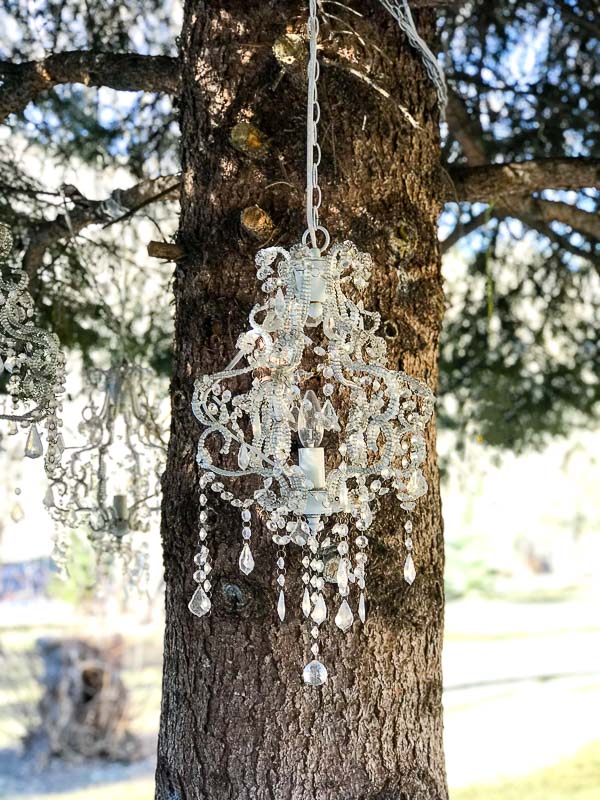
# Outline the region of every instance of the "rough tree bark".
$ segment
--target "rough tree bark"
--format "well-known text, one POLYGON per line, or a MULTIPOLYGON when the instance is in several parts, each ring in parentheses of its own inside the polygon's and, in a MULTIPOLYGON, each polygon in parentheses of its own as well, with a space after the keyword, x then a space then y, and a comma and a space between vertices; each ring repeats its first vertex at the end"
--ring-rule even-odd
MULTIPOLYGON (((162 713, 157 770, 157 799, 239 800, 444 800, 447 796, 442 744, 441 659, 443 612, 443 542, 433 423, 428 432, 430 453, 426 474, 431 488, 415 516, 415 558, 418 575, 411 589, 402 581, 403 550, 401 528, 404 518, 396 500, 388 494, 372 529, 368 584, 370 609, 364 630, 358 622, 345 638, 329 620, 323 627, 322 650, 331 678, 322 690, 304 686, 300 673, 307 656, 306 627, 291 595, 301 598, 299 575, 288 571, 288 618, 281 626, 275 614, 274 545, 256 523, 253 539, 257 568, 247 579, 236 568, 241 541, 239 515, 212 501, 217 514, 209 542, 214 558, 212 615, 199 620, 187 612, 197 540, 197 490, 194 457, 199 430, 190 410, 194 376, 222 368, 232 356, 238 334, 246 328, 247 313, 259 296, 254 267, 255 242, 240 226, 240 212, 256 204, 272 217, 284 246, 298 240, 303 230, 305 97, 303 81, 282 71, 272 53, 273 42, 287 30, 301 32, 306 5, 296 0, 269 0, 259 3, 187 0, 182 37, 182 211, 179 241, 186 254, 175 269, 176 320, 171 447, 164 485, 163 530, 167 612, 162 713), (230 131, 245 119, 257 127, 244 148, 230 131)), ((324 66, 321 80, 324 219, 334 240, 348 237, 374 256, 377 266, 364 302, 382 313, 391 362, 436 388, 439 331, 443 305, 436 223, 445 187, 439 157, 435 96, 419 60, 378 2, 359 3, 364 17, 351 20, 367 47, 336 30, 340 23, 322 24, 323 41, 330 54, 350 48, 357 55, 353 67, 381 77, 394 101, 388 101, 346 70, 324 66), (403 104, 420 124, 412 128, 394 102, 403 104)), ((423 11, 416 18, 421 29, 432 31, 433 12, 423 11)))

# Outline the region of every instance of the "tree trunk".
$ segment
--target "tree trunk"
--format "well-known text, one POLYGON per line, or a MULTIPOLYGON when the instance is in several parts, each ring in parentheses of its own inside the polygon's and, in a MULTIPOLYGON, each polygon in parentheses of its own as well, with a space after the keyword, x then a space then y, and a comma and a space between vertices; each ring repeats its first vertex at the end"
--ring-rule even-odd
MULTIPOLYGON (((247 313, 260 295, 253 265, 257 242, 239 222, 242 210, 257 205, 274 221, 276 242, 286 246, 299 240, 304 229, 305 93, 303 56, 283 69, 273 54, 273 44, 285 31, 301 33, 306 19, 305 3, 288 0, 209 2, 187 0, 181 44, 183 63, 182 128, 182 211, 179 241, 186 255, 177 264, 175 284, 176 312, 172 438, 164 486, 163 535, 166 584, 166 626, 162 712, 157 771, 157 798, 221 800, 433 800, 447 798, 442 745, 441 660, 443 613, 443 542, 433 422, 427 432, 429 494, 418 503, 413 536, 417 578, 411 588, 403 582, 403 513, 392 494, 385 496, 371 532, 368 571, 369 614, 364 630, 358 621, 345 637, 330 620, 322 626, 321 650, 331 678, 321 689, 304 686, 300 674, 309 654, 297 573, 288 570, 287 620, 281 625, 275 613, 274 549, 267 531, 254 528, 253 547, 257 568, 245 579, 237 568, 241 537, 239 514, 210 497, 218 519, 208 539, 214 562, 212 614, 199 620, 188 612, 197 543, 197 475, 194 458, 199 429, 189 408, 195 377, 222 369, 234 353, 237 336, 247 328, 247 313)), ((390 362, 436 389, 439 330, 443 305, 436 227, 442 190, 435 95, 417 56, 378 1, 360 4, 361 18, 330 4, 323 7, 348 21, 322 20, 321 120, 323 217, 334 241, 349 238, 375 258, 376 269, 364 296, 365 306, 381 312, 390 362), (410 126, 400 104, 419 122, 418 130, 410 126), (352 24, 360 38, 343 33, 352 24), (353 75, 348 68, 362 72, 368 80, 353 75)), ((417 15, 418 27, 433 30, 430 11, 417 15)))

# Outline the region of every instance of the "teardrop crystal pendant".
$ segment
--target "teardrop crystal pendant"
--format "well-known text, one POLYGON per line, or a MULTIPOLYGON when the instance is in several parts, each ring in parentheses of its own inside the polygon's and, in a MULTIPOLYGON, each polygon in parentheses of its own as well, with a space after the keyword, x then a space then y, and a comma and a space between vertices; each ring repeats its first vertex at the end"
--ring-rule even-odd
POLYGON ((47 509, 55 507, 55 500, 53 492, 52 486, 48 486, 43 500, 43 504, 47 509))
POLYGON ((302 611, 305 617, 309 618, 311 611, 311 605, 310 594, 307 587, 305 588, 303 596, 302 605, 302 611))
POLYGON ((247 445, 243 442, 240 446, 238 453, 238 464, 241 470, 247 470, 250 462, 250 454, 247 445))
POLYGON ((363 592, 361 592, 359 600, 358 609, 358 615, 360 620, 364 625, 366 618, 366 612, 365 597, 363 592))
POLYGON ((239 559, 239 568, 241 572, 245 575, 249 575, 253 570, 255 566, 255 562, 251 551, 249 546, 247 542, 243 546, 239 559))
POLYGON ((279 597, 277 607, 277 612, 280 619, 282 622, 285 618, 286 609, 285 604, 285 599, 284 590, 280 590, 279 597))
POLYGON ((201 617, 209 613, 211 606, 211 602, 208 596, 202 587, 200 585, 196 590, 191 600, 188 605, 189 610, 196 616, 201 617))
POLYGON ((37 458, 43 456, 43 446, 40 435, 35 424, 32 424, 29 431, 24 453, 25 457, 32 458, 37 458))
POLYGON ((322 407, 322 416, 325 429, 331 431, 339 431, 341 430, 336 412, 330 400, 328 398, 322 407))
POLYGON ((336 577, 338 588, 340 595, 345 596, 349 593, 349 588, 348 560, 342 557, 339 561, 336 577))
POLYGON ((352 626, 354 619, 352 611, 346 599, 344 599, 335 617, 335 623, 338 628, 344 632, 348 631, 352 626))
POLYGON ((409 553, 406 560, 404 567, 404 580, 410 585, 413 583, 416 577, 416 571, 413 559, 411 554, 409 553))
POLYGON ((319 625, 323 623, 327 617, 327 610, 325 602, 323 595, 319 593, 315 599, 311 617, 316 624, 319 625))
POLYGON ((328 676, 327 669, 321 662, 316 659, 314 659, 304 667, 303 674, 303 679, 306 684, 313 686, 320 686, 326 683, 328 676))

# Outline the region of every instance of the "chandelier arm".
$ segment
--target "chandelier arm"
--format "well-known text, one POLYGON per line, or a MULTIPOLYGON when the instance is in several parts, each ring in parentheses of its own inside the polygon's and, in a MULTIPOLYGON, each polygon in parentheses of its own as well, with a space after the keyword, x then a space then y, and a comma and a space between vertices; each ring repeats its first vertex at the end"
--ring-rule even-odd
POLYGON ((45 411, 40 403, 39 404, 34 408, 22 414, 16 414, 0 413, 0 420, 5 420, 13 422, 38 422, 45 417, 45 411))
MULTIPOLYGON (((249 451, 260 458, 263 463, 267 465, 272 470, 275 464, 257 448, 243 439, 231 433, 232 432, 208 415, 210 427, 200 435, 198 450, 202 449, 204 453, 210 454, 204 443, 206 439, 210 434, 219 433, 227 440, 233 440, 240 444, 245 444, 249 451)), ((217 471, 223 475, 228 475, 234 477, 240 477, 254 474, 263 475, 257 468, 242 470, 225 470, 214 465, 211 458, 210 465, 211 471, 217 471)), ((206 462, 203 458, 201 463, 199 460, 200 466, 205 466, 206 462)), ((204 420, 199 418, 200 422, 205 425, 208 423, 204 420)), ((263 474, 270 474, 268 471, 263 474)))

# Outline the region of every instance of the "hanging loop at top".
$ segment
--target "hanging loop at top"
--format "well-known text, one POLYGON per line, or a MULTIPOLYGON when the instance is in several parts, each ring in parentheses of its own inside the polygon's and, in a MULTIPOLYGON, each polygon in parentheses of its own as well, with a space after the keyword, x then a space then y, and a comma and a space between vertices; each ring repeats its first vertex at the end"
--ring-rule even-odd
POLYGON ((307 73, 308 79, 307 114, 307 145, 306 168, 306 211, 307 229, 302 240, 307 243, 310 236, 311 247, 323 251, 327 248, 330 238, 328 232, 319 223, 319 212, 322 196, 318 181, 318 169, 321 159, 321 151, 318 141, 318 125, 320 118, 320 108, 318 100, 317 85, 320 71, 317 56, 317 45, 319 30, 319 23, 317 13, 317 0, 309 0, 309 17, 307 23, 307 33, 309 41, 309 57, 307 73), (324 243, 322 247, 318 246, 317 235, 318 231, 324 235, 324 243))

